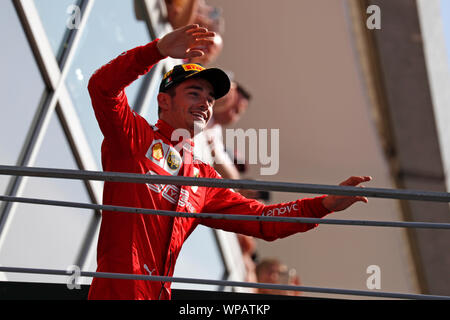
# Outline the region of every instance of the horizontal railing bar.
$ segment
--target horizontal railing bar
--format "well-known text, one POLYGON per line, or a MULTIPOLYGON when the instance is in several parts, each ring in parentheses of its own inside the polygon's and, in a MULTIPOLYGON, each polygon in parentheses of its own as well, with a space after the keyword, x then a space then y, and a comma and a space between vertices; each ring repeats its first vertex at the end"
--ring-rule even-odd
POLYGON ((444 192, 437 192, 414 190, 407 190, 376 188, 363 188, 347 186, 309 184, 267 181, 200 178, 176 176, 149 175, 143 174, 114 172, 92 171, 83 171, 77 170, 10 166, 0 165, 0 174, 5 175, 14 175, 53 178, 89 180, 116 182, 165 184, 200 186, 223 188, 231 188, 261 190, 283 192, 323 194, 344 195, 357 195, 369 197, 411 200, 443 202, 450 202, 450 193, 444 192))
POLYGON ((296 223, 326 224, 339 225, 367 226, 380 227, 393 227, 416 228, 443 229, 450 229, 450 224, 446 223, 414 222, 382 221, 358 220, 347 220, 301 217, 285 217, 263 216, 249 215, 231 214, 209 213, 194 213, 140 208, 84 203, 41 199, 6 196, 0 196, 0 201, 45 205, 66 207, 109 211, 123 213, 145 214, 152 215, 159 215, 177 217, 228 220, 258 221, 296 223))
POLYGON ((136 280, 181 283, 186 283, 206 285, 226 286, 237 287, 255 288, 281 290, 332 294, 365 296, 386 298, 409 299, 432 300, 450 300, 450 297, 446 296, 401 293, 374 291, 355 290, 345 289, 301 286, 246 282, 237 281, 219 280, 191 278, 146 275, 100 272, 81 271, 77 272, 73 271, 49 269, 27 268, 10 267, 0 266, 0 272, 38 274, 54 275, 69 276, 73 277, 77 275, 81 277, 91 277, 115 279, 136 280))

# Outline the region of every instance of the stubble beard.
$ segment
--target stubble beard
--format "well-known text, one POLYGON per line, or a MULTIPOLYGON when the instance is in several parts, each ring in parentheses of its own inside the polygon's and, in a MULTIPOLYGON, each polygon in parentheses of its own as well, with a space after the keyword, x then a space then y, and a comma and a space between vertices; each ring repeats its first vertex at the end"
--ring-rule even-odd
POLYGON ((206 127, 206 123, 204 121, 200 121, 196 120, 193 124, 193 137, 194 137, 202 132, 206 127))

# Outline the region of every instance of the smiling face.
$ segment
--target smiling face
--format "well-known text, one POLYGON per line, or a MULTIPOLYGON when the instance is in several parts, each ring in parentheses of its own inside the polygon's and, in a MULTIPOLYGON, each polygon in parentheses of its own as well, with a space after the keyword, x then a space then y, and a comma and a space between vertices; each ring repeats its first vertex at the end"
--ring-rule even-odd
POLYGON ((160 119, 164 121, 176 129, 180 128, 188 130, 192 137, 203 130, 206 126, 212 115, 212 109, 215 101, 214 96, 213 87, 207 80, 200 78, 193 78, 184 81, 176 86, 173 94, 162 92, 158 94, 158 102, 161 109, 160 119))

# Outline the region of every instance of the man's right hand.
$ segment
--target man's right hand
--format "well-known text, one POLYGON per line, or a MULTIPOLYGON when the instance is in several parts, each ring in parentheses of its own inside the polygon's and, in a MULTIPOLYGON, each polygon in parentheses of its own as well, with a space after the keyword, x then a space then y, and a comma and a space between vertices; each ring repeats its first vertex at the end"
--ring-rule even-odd
POLYGON ((175 30, 167 34, 160 39, 157 44, 157 47, 162 56, 168 56, 177 59, 186 59, 203 56, 204 54, 201 48, 213 44, 212 38, 215 36, 215 32, 211 32, 206 29, 196 24, 192 24, 175 30))

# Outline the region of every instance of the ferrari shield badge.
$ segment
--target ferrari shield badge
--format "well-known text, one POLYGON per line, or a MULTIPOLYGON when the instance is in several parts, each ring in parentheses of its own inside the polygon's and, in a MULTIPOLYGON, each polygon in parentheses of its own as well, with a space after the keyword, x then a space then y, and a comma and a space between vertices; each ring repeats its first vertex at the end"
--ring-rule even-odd
POLYGON ((152 156, 155 160, 160 161, 164 156, 163 148, 161 143, 158 143, 154 145, 152 149, 152 156))

